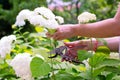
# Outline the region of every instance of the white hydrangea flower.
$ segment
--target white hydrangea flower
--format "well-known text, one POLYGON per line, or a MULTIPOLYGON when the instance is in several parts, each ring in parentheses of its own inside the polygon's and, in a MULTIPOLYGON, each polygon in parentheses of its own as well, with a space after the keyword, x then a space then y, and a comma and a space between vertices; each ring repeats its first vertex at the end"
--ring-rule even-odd
POLYGON ((48 29, 56 29, 59 24, 59 23, 63 23, 64 21, 64 19, 63 18, 59 16, 55 16, 50 9, 43 7, 39 7, 37 8, 33 11, 30 11, 26 9, 21 11, 18 15, 16 19, 15 25, 20 26, 26 25, 25 24, 25 20, 28 20, 30 23, 31 24, 35 26, 42 26, 48 29))
POLYGON ((84 12, 78 16, 78 19, 79 23, 86 23, 93 20, 96 20, 96 15, 88 12, 84 12))
POLYGON ((59 25, 57 21, 54 19, 50 20, 46 20, 48 21, 44 24, 44 28, 45 27, 49 29, 54 29, 58 28, 58 24, 59 25))
POLYGON ((22 79, 23 80, 33 80, 32 75, 30 69, 30 63, 32 59, 33 58, 29 55, 31 54, 25 53, 21 54, 19 54, 15 56, 13 60, 11 61, 9 65, 12 66, 15 71, 16 75, 22 79))
POLYGON ((64 21, 63 17, 60 16, 56 16, 55 18, 58 22, 60 24, 64 23, 64 21))
POLYGON ((15 22, 15 26, 20 26, 18 27, 23 26, 25 25, 25 21, 23 20, 18 20, 15 22))
POLYGON ((119 59, 119 53, 110 53, 110 58, 117 59, 119 59))
POLYGON ((55 19, 55 16, 51 10, 47 8, 43 7, 39 7, 34 10, 34 11, 46 18, 49 19, 55 19))
POLYGON ((45 19, 40 15, 33 15, 35 16, 31 16, 31 18, 29 20, 30 23, 34 25, 37 25, 44 26, 45 23, 46 25, 46 19, 45 19))
POLYGON ((21 27, 19 26, 24 26, 25 24, 25 20, 29 19, 30 15, 31 17, 32 12, 30 10, 26 9, 25 9, 21 11, 20 12, 16 18, 16 20, 15 25, 21 27))
POLYGON ((58 25, 58 22, 54 19, 49 19, 47 20, 40 15, 34 15, 36 16, 32 16, 29 20, 31 24, 36 25, 43 26, 49 29, 56 29, 58 25))
POLYGON ((7 57, 6 56, 6 54, 10 54, 11 49, 12 45, 11 47, 13 40, 16 40, 16 36, 14 35, 9 35, 11 36, 6 36, 1 39, 0 42, 0 56, 3 58, 7 57))

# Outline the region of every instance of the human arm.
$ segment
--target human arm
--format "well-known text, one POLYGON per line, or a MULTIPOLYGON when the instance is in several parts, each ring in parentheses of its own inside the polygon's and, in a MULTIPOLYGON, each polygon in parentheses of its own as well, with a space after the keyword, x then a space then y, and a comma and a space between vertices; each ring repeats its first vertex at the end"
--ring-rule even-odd
MULTIPOLYGON (((81 40, 70 42, 65 43, 66 46, 71 47, 71 49, 75 51, 80 50, 85 50, 89 51, 90 50, 94 50, 95 47, 103 46, 103 44, 104 46, 103 42, 99 41, 98 40, 96 45, 96 41, 94 38, 92 41, 92 47, 91 45, 91 41, 89 40, 81 40)), ((119 47, 119 41, 120 43, 119 37, 114 37, 110 38, 104 38, 104 39, 107 44, 108 45, 104 45, 106 46, 109 48, 111 52, 118 52, 119 50, 118 51, 119 47)))
POLYGON ((75 36, 83 36, 88 37, 103 38, 108 37, 119 36, 120 34, 120 30, 119 32, 120 28, 120 6, 119 6, 116 14, 114 18, 107 19, 102 21, 99 21, 94 23, 82 24, 66 25, 60 25, 55 34, 52 35, 53 38, 57 40, 61 40, 67 38, 69 38, 75 36))
MULTIPOLYGON (((94 51, 92 50, 96 51, 93 49, 97 49, 99 46, 103 46, 104 45, 103 42, 99 41, 94 40, 96 39, 92 39, 92 44, 91 41, 90 39, 86 40, 81 40, 72 42, 68 42, 64 44, 68 47, 68 51, 63 55, 66 57, 62 58, 62 61, 65 61, 63 60, 67 61, 76 60, 77 62, 77 55, 78 57, 77 51, 79 50, 81 50, 94 51), (97 42, 97 45, 96 43, 97 42)), ((119 50, 119 41, 120 41, 119 37, 114 37, 110 38, 106 38, 104 39, 107 43, 108 44, 104 46, 107 46, 109 48, 111 52, 118 52, 119 50)))

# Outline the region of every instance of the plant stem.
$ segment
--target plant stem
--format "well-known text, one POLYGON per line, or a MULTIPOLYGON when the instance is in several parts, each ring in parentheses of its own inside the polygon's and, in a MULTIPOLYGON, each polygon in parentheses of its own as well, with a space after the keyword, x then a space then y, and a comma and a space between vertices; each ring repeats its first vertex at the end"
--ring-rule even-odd
MULTIPOLYGON (((54 72, 53 63, 54 60, 51 58, 51 64, 52 76, 52 80, 55 80, 55 76, 54 72)), ((55 47, 53 40, 54 41, 51 37, 50 39, 50 47, 51 45, 52 49, 55 49, 56 45, 55 47)), ((51 56, 51 54, 49 55, 51 56)))
POLYGON ((52 76, 52 80, 55 80, 55 77, 53 65, 53 59, 51 59, 51 64, 52 76))
MULTIPOLYGON (((90 45, 92 52, 91 50, 92 55, 94 50, 93 47, 93 43, 92 45, 93 42, 91 37, 90 40, 90 45)), ((91 80, 94 80, 93 73, 94 69, 95 68, 91 67, 91 80)), ((93 63, 93 60, 92 61, 93 63)))
POLYGON ((91 80, 95 80, 94 76, 93 75, 94 68, 92 66, 91 69, 91 80))

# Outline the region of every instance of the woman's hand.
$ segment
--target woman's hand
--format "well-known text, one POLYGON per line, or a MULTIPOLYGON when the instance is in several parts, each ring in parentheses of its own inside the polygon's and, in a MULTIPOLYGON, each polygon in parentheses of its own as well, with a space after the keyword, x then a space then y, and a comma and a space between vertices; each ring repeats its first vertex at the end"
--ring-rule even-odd
POLYGON ((64 43, 65 45, 66 46, 73 50, 77 50, 75 51, 80 50, 90 50, 92 48, 90 47, 91 43, 90 40, 81 40, 77 41, 64 43))
POLYGON ((72 25, 68 24, 70 25, 61 25, 57 28, 55 33, 53 34, 47 33, 46 35, 49 37, 51 37, 56 40, 60 40, 73 37, 74 36, 76 36, 75 25, 72 25))
POLYGON ((63 62, 64 60, 67 61, 72 62, 72 59, 74 61, 78 61, 77 56, 78 56, 77 53, 78 50, 89 50, 90 48, 90 40, 83 40, 85 41, 80 40, 82 41, 77 41, 64 43, 66 47, 67 46, 68 47, 67 51, 64 55, 62 59, 63 62))

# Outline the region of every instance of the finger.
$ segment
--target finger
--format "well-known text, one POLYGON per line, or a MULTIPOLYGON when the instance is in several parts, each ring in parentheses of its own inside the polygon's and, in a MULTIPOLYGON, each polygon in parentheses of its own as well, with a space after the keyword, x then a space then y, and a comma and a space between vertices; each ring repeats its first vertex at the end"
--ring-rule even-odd
POLYGON ((55 40, 63 40, 59 37, 54 37, 55 40))
POLYGON ((76 45, 74 43, 70 42, 65 42, 65 44, 64 42, 65 46, 70 47, 74 47, 76 45))
POLYGON ((64 35, 59 32, 55 32, 53 36, 54 39, 57 40, 61 40, 65 39, 64 35))
POLYGON ((60 34, 57 32, 55 32, 53 36, 53 39, 58 40, 60 39, 60 34))
POLYGON ((50 38, 50 37, 54 36, 52 34, 48 33, 46 33, 46 36, 50 38))
POLYGON ((53 38, 53 39, 57 40, 57 37, 54 33, 53 38))

